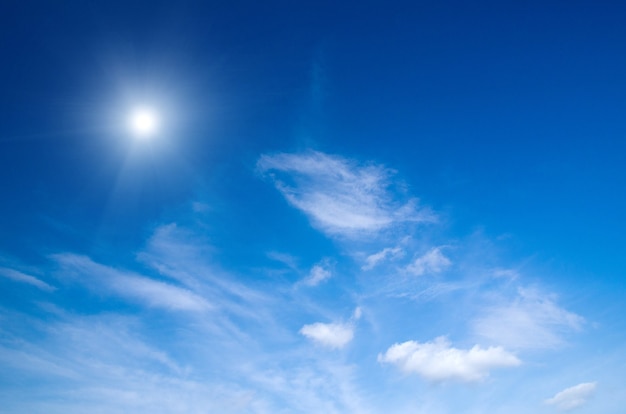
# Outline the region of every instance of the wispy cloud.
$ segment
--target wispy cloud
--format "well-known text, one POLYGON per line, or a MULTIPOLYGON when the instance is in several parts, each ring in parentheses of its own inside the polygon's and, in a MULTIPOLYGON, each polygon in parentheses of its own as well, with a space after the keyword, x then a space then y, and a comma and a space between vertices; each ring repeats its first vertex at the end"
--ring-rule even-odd
POLYGON ((146 246, 137 256, 138 260, 157 270, 162 275, 173 279, 192 288, 197 286, 201 281, 211 280, 213 271, 207 266, 198 266, 200 256, 206 259, 200 263, 205 264, 207 258, 211 257, 213 248, 198 235, 173 223, 158 226, 148 241, 146 246))
POLYGON ((48 291, 52 291, 56 290, 56 288, 41 280, 35 277, 10 268, 0 268, 0 276, 10 279, 17 282, 24 283, 34 286, 42 290, 48 291))
POLYGON ((507 298, 502 299, 505 303, 498 304, 487 308, 483 315, 477 318, 473 323, 473 328, 476 334, 495 343, 517 349, 527 349, 554 348, 563 344, 563 334, 571 331, 580 330, 584 322, 583 318, 556 305, 554 296, 544 294, 536 289, 523 289, 519 288, 517 295, 511 300, 507 298))
MULTIPOLYGON (((298 257, 286 252, 271 252, 272 245, 261 249, 279 270, 247 262, 233 272, 219 262, 221 250, 215 249, 204 232, 211 226, 188 227, 172 222, 156 227, 136 256, 137 263, 125 265, 70 253, 52 255, 62 295, 69 282, 89 290, 99 299, 88 305, 94 317, 74 315, 59 323, 57 313, 37 319, 38 333, 0 335, 0 366, 18 375, 57 379, 65 389, 75 389, 84 399, 69 398, 50 411, 28 398, 16 399, 9 412, 79 413, 100 406, 103 412, 139 411, 166 413, 214 411, 252 413, 323 412, 327 413, 422 412, 435 413, 458 412, 441 403, 437 408, 412 404, 423 396, 419 393, 402 394, 415 383, 389 384, 371 372, 377 361, 428 382, 481 382, 496 370, 520 366, 524 349, 560 345, 566 332, 581 328, 584 319, 557 306, 555 298, 536 289, 515 290, 523 276, 494 258, 495 250, 440 233, 409 224, 433 220, 435 215, 420 207, 397 184, 392 170, 317 152, 263 156, 258 161, 259 170, 269 177, 289 202, 308 216, 315 227, 340 241, 340 251, 298 257), (420 326, 406 325, 406 314, 417 311, 444 332, 471 333, 454 345, 443 336, 426 342, 408 341, 388 346, 398 338, 419 338, 420 326), (362 310, 357 307, 351 317, 336 317, 351 299, 366 308, 368 324, 358 323, 362 310), (389 395, 397 396, 399 411, 388 406, 389 395), (462 304, 461 312, 450 312, 450 307, 462 304), (11 338, 25 338, 17 345, 11 338)), ((0 269, 0 276, 35 285, 38 279, 0 269)), ((567 406, 567 389, 547 401, 558 408, 567 406)), ((190 212, 207 220, 210 213, 203 206, 191 205, 190 212)), ((62 401, 66 391, 53 390, 50 394, 62 401)), ((0 320, 14 320, 0 313, 0 320)), ((85 311, 78 302, 76 312, 85 311)), ((45 274, 42 268, 32 274, 45 274)))
POLYGON ((323 261, 314 265, 309 272, 308 276, 303 280, 303 284, 310 286, 316 286, 323 282, 332 277, 332 273, 328 265, 328 261, 323 261))
POLYGON ((371 405, 355 384, 357 377, 354 366, 345 364, 335 359, 318 358, 320 353, 316 353, 316 357, 306 356, 309 363, 303 364, 294 361, 286 370, 262 370, 253 372, 248 375, 261 391, 262 394, 279 401, 279 404, 269 405, 264 411, 251 411, 261 413, 310 413, 321 412, 331 414, 353 413, 358 414, 374 413, 379 411, 372 410, 371 405))
POLYGON ((261 156, 257 163, 258 170, 268 175, 289 203, 307 214, 315 226, 330 235, 353 236, 361 233, 381 230, 402 222, 419 222, 432 221, 435 217, 429 210, 418 207, 416 198, 402 203, 392 189, 393 171, 379 165, 362 165, 344 158, 319 152, 312 151, 298 154, 290 154, 284 153, 261 156))
POLYGON ((388 247, 380 251, 371 255, 367 256, 365 260, 365 264, 360 268, 363 270, 371 270, 379 264, 391 258, 396 258, 404 256, 404 251, 401 247, 396 247, 392 248, 388 247))
POLYGON ((80 283, 100 294, 114 295, 138 303, 152 307, 174 310, 191 311, 205 311, 213 308, 206 300, 189 290, 160 281, 155 280, 130 272, 120 270, 97 263, 85 256, 66 253, 52 256, 60 266, 60 277, 72 276, 72 280, 80 283))
MULTIPOLYGON (((3 412, 44 412, 53 414, 94 412, 99 413, 132 412, 170 413, 241 412, 251 412, 251 407, 257 408, 260 398, 251 391, 224 380, 218 383, 209 377, 198 381, 198 370, 182 364, 162 348, 177 332, 171 332, 167 338, 150 336, 155 326, 147 327, 151 323, 141 318, 104 313, 99 315, 82 316, 60 312, 55 318, 44 321, 21 315, 13 315, 27 323, 33 334, 18 343, 11 341, 0 341, 0 361, 4 373, 16 379, 15 386, 6 386, 4 390, 11 393, 11 398, 3 401, 3 412), (37 386, 30 386, 32 378, 37 378, 37 386)), ((254 413, 265 413, 270 411, 255 409, 254 413)))
POLYGON ((417 258, 405 268, 412 275, 418 276, 425 275, 423 274, 439 273, 450 267, 452 263, 441 251, 441 247, 433 248, 423 255, 417 258))
POLYGON ((378 356, 379 362, 394 364, 407 373, 415 373, 430 381, 460 380, 466 382, 472 382, 479 381, 487 377, 492 369, 518 366, 522 363, 516 356, 499 347, 491 347, 484 349, 477 345, 468 350, 460 349, 452 347, 450 342, 444 337, 439 337, 431 342, 421 343, 414 340, 392 345, 385 353, 378 356))
POLYGON ((290 269, 297 271, 298 269, 297 258, 289 254, 281 252, 272 251, 267 253, 268 258, 281 263, 290 269))
POLYGON ((213 259, 213 248, 202 235, 187 228, 172 223, 157 227, 146 246, 137 256, 139 261, 158 272, 162 276, 184 285, 191 291, 199 295, 213 307, 234 315, 260 320, 270 318, 266 313, 268 304, 273 299, 262 291, 239 281, 227 272, 219 268, 213 259))
POLYGON ((545 403, 551 405, 562 411, 568 411, 583 406, 592 397, 595 392, 597 385, 594 381, 587 383, 582 383, 563 390, 554 395, 553 397, 546 400, 545 403))

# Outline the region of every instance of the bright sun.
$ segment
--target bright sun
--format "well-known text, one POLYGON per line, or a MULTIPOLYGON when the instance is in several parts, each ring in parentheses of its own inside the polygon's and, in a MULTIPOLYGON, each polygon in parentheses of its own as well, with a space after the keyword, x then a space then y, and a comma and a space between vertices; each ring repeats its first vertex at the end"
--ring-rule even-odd
POLYGON ((159 120, 156 112, 148 108, 136 108, 131 114, 129 120, 130 128, 135 135, 139 137, 146 138, 152 136, 158 131, 159 125, 159 120))

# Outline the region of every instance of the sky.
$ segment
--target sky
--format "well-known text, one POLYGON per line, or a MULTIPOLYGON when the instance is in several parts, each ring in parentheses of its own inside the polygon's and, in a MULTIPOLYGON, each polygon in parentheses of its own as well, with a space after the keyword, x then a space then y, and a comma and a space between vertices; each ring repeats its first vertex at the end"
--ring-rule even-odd
POLYGON ((620 2, 558 1, 399 2, 185 1, 8 1, 3 2, 0 22, 0 413, 280 413, 431 414, 622 413, 626 402, 626 191, 626 6, 620 2), (135 111, 150 111, 154 128, 133 129, 135 111))

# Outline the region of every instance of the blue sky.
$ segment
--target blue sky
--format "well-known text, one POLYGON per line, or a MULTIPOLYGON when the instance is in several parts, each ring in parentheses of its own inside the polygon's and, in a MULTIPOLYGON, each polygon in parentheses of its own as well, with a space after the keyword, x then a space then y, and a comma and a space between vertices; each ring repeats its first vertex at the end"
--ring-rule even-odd
POLYGON ((0 365, 1 413, 431 413, 621 413, 626 405, 626 330, 625 315, 626 177, 626 70, 624 6, 616 2, 344 2, 81 2, 8 1, 0 16, 0 365), (143 138, 129 128, 128 118, 137 107, 151 107, 158 116, 158 130, 143 138))

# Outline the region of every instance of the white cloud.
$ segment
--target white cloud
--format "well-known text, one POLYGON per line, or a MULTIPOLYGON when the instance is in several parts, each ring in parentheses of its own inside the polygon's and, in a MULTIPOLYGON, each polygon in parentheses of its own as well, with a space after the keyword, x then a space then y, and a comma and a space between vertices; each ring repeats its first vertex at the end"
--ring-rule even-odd
POLYGON ((56 288, 48 284, 33 276, 8 268, 0 268, 0 276, 19 282, 29 284, 38 288, 42 290, 48 291, 52 291, 56 290, 56 288))
POLYGON ((424 209, 418 209, 414 199, 404 203, 396 202, 394 194, 390 191, 392 171, 379 165, 369 165, 363 166, 343 158, 318 152, 308 152, 301 154, 288 154, 264 155, 258 161, 257 166, 260 171, 269 175, 274 181, 275 186, 292 205, 307 214, 315 226, 332 235, 352 236, 356 233, 382 230, 400 222, 421 222, 434 220, 433 214, 424 209))
POLYGON ((559 392, 551 398, 546 400, 546 404, 552 405, 562 411, 568 411, 579 407, 585 404, 594 393, 597 385, 594 381, 589 383, 582 383, 572 387, 563 390, 559 392))
POLYGON ((377 266, 380 263, 390 258, 395 258, 400 257, 404 255, 404 251, 399 247, 391 248, 387 247, 380 251, 369 256, 365 260, 365 264, 360 268, 363 270, 370 270, 377 266))
POLYGON ((468 350, 454 348, 445 337, 439 337, 431 342, 421 343, 414 341, 409 341, 399 344, 394 344, 383 354, 379 354, 378 361, 384 363, 390 363, 395 365, 405 372, 417 374, 430 381, 460 380, 466 382, 480 381, 489 375, 490 370, 497 368, 514 367, 520 365, 521 361, 514 355, 499 347, 491 347, 484 349, 477 345, 468 350))
MULTIPOLYGON (((103 312, 98 315, 80 316, 62 312, 44 321, 22 314, 18 318, 23 324, 19 329, 28 326, 34 332, 20 341, 4 341, 0 345, 0 364, 4 375, 15 379, 15 387, 10 384, 3 389, 3 413, 43 412, 54 414, 145 412, 160 414, 217 412, 222 413, 264 413, 272 411, 251 410, 252 398, 245 398, 254 394, 256 401, 266 398, 227 381, 218 382, 215 378, 188 375, 196 368, 188 364, 190 355, 181 356, 175 351, 172 356, 166 349, 168 341, 163 339, 163 331, 157 329, 159 337, 149 335, 164 319, 142 320, 145 316, 135 317, 103 312), (40 389, 41 380, 50 385, 44 390, 40 389), (39 379, 33 385, 32 377, 39 379)), ((173 337, 184 331, 190 332, 192 325, 177 326, 166 334, 173 337)), ((198 332, 196 338, 199 345, 208 339, 204 333, 198 332)), ((225 350, 221 349, 220 358, 224 359, 225 350)), ((7 317, 0 312, 0 318, 7 317)))
POLYGON ((440 247, 436 247, 416 259, 412 263, 407 266, 406 270, 410 273, 416 276, 433 273, 439 273, 445 270, 451 265, 451 261, 442 253, 440 247))
POLYGON ((174 286, 170 284, 138 276, 120 275, 118 278, 110 282, 111 289, 115 291, 121 296, 137 300, 153 307, 158 307, 175 310, 203 311, 212 308, 203 298, 186 289, 174 286))
POLYGON ((286 253, 272 251, 266 254, 269 259, 279 262, 291 269, 296 270, 298 269, 297 258, 293 256, 286 253))
POLYGON ((303 281, 304 284, 310 286, 316 286, 326 280, 332 277, 332 273, 331 272, 324 263, 318 263, 312 267, 308 275, 303 281))
POLYGON ((301 328, 300 333, 308 338, 321 345, 337 349, 342 348, 348 344, 353 339, 354 333, 354 327, 352 323, 313 323, 315 324, 305 325, 301 328))
POLYGON ((96 263, 87 257, 73 254, 59 254, 52 256, 62 268, 62 276, 73 276, 74 280, 78 281, 96 292, 113 294, 148 306, 173 310, 196 311, 203 311, 213 308, 205 299, 189 290, 167 283, 155 280, 129 272, 125 272, 117 269, 96 263))
POLYGON ((514 280, 518 279, 520 276, 518 271, 513 269, 494 269, 492 274, 494 278, 501 278, 505 279, 514 280))
POLYGON ((581 316, 567 311, 556 304, 553 297, 545 295, 534 289, 519 289, 517 296, 511 302, 505 298, 506 303, 488 308, 484 315, 474 321, 473 326, 475 333, 480 336, 510 348, 525 349, 555 348, 563 344, 562 334, 569 331, 581 329, 584 320, 581 316))
POLYGON ((198 266, 199 258, 211 257, 212 250, 208 243, 188 230, 179 227, 174 223, 159 226, 150 238, 145 249, 137 255, 138 259, 157 270, 160 274, 176 280, 181 283, 190 287, 196 287, 201 279, 208 279, 211 275, 211 270, 206 266, 198 266))
POLYGON ((211 307, 237 315, 258 320, 267 318, 266 311, 268 306, 273 300, 270 296, 246 283, 239 282, 229 273, 219 268, 213 258, 214 249, 207 241, 205 237, 195 232, 172 223, 158 227, 150 238, 145 249, 137 255, 139 261, 156 270, 161 276, 174 280, 183 285, 193 292, 200 294, 204 300, 210 302, 211 307))

